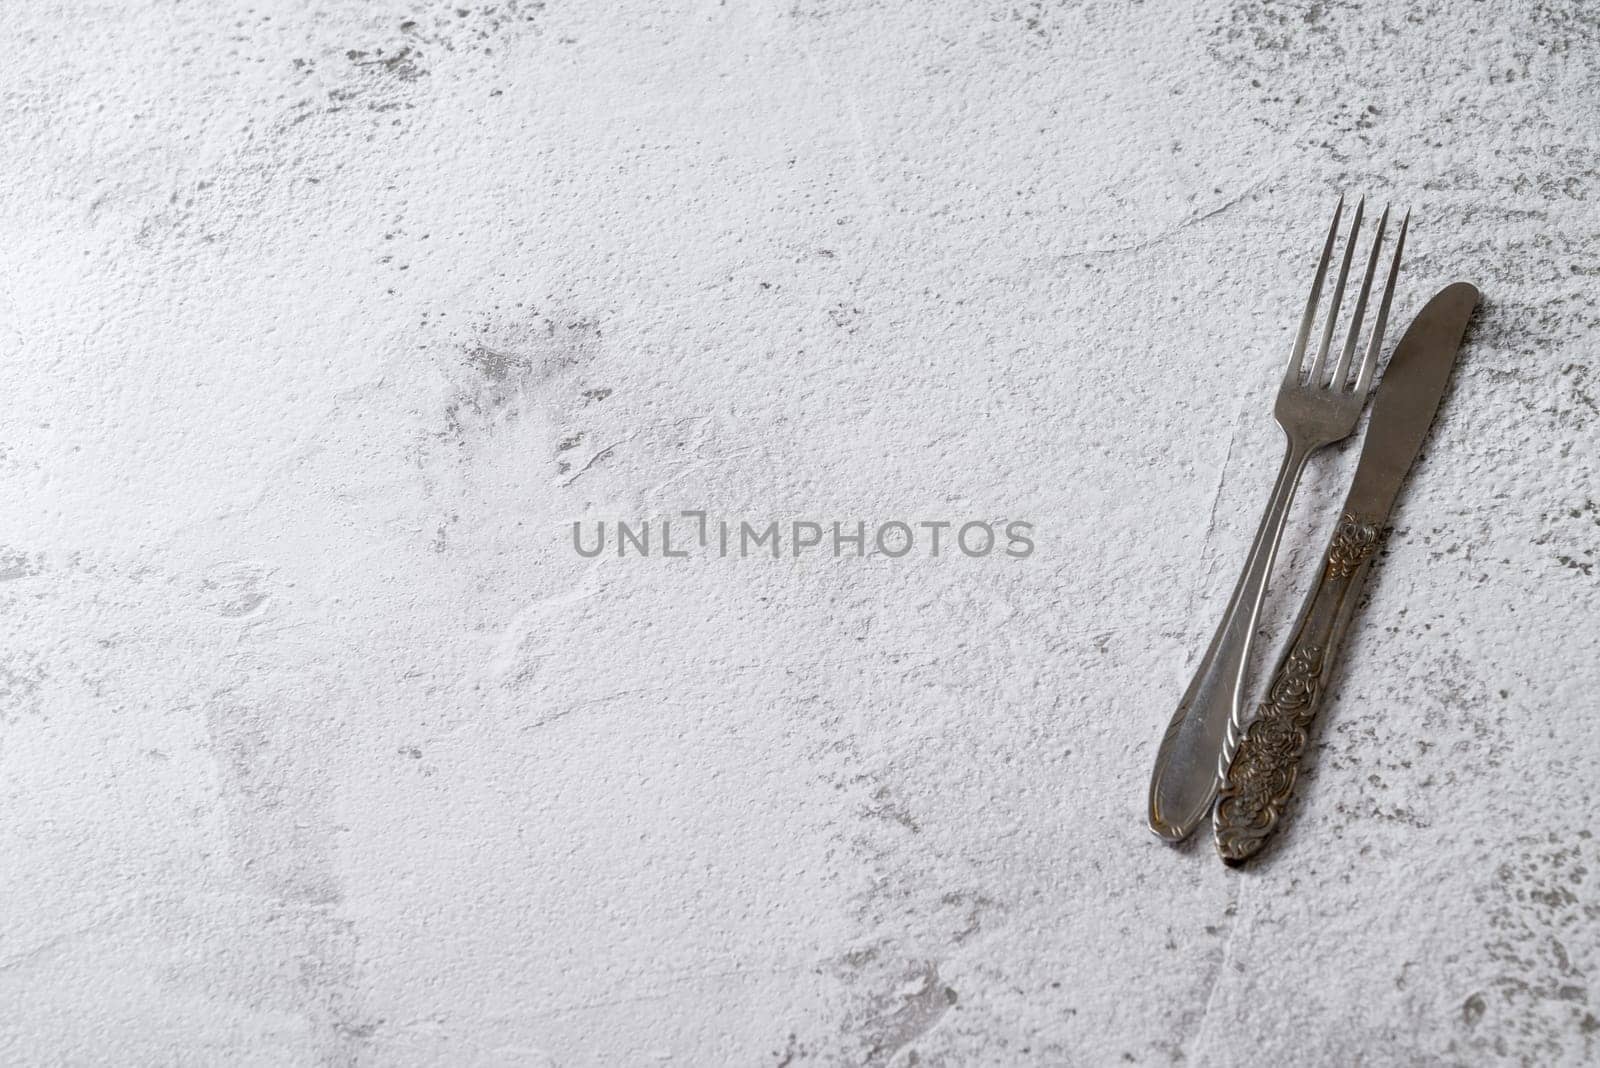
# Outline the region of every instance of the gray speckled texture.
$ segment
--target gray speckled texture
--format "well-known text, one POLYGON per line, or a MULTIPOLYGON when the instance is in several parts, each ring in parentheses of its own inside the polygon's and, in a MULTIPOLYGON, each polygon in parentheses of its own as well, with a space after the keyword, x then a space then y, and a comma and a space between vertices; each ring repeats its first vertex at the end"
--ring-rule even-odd
MULTIPOLYGON (((1593 824, 1600 765, 1599 192, 1600 20, 1584 0, 1531 3, 746 3, 234 3, 12 4, 0 77, 0 353, 7 389, 0 457, 0 1060, 8 1064, 351 1065, 1585 1064, 1600 1058, 1600 848, 1593 824), (1263 865, 1233 873, 1203 848, 1166 849, 1141 826, 1152 748, 1222 605, 1278 458, 1269 400, 1328 209, 1339 190, 1397 199, 1416 211, 1400 317, 1449 280, 1473 280, 1487 297, 1353 637, 1291 828, 1263 865), (1028 518, 1039 525, 1032 559, 582 560, 568 542, 571 521, 665 516, 691 507, 737 518, 1028 518)), ((1275 638, 1324 538, 1354 449, 1313 463, 1268 628, 1275 638)))

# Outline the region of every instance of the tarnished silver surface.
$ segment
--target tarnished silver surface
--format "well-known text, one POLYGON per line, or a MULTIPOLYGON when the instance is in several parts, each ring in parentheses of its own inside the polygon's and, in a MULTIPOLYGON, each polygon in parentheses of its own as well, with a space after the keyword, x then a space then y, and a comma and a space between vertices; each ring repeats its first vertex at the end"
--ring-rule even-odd
POLYGON ((1243 570, 1218 627, 1160 743, 1149 792, 1148 826, 1159 836, 1175 843, 1189 836, 1210 810, 1221 774, 1232 759, 1229 728, 1242 702, 1243 673, 1272 564, 1294 494, 1307 460, 1315 451, 1352 434, 1370 389, 1401 259, 1409 216, 1399 228, 1372 335, 1358 367, 1352 367, 1389 217, 1387 207, 1380 218, 1345 342, 1335 360, 1330 360, 1333 336, 1360 229, 1364 202, 1356 207, 1316 353, 1308 370, 1304 359, 1337 238, 1343 206, 1342 198, 1335 210, 1273 414, 1287 437, 1286 453, 1243 570))
POLYGON ((1323 569, 1309 593, 1262 704, 1247 729, 1237 717, 1230 724, 1226 749, 1235 751, 1218 795, 1213 818, 1215 843, 1222 859, 1235 864, 1257 853, 1278 824, 1293 787, 1310 724, 1315 716, 1373 555, 1381 541, 1392 504, 1433 419, 1480 292, 1469 284, 1456 282, 1433 297, 1405 333, 1392 358, 1373 411, 1360 462, 1339 523, 1325 552, 1323 569))

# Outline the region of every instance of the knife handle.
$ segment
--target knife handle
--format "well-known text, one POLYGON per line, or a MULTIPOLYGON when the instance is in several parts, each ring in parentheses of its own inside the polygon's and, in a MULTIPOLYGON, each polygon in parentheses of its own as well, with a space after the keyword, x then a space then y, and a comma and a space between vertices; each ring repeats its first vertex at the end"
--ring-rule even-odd
POLYGON ((1266 699, 1247 728, 1238 719, 1231 723, 1225 753, 1231 753, 1213 813, 1214 842, 1223 860, 1236 865, 1258 852, 1277 827, 1296 780, 1299 762, 1307 743, 1308 730, 1321 702, 1342 638, 1349 625, 1372 558, 1385 533, 1382 521, 1346 510, 1330 541, 1319 576, 1308 594, 1293 633, 1272 676, 1266 699))

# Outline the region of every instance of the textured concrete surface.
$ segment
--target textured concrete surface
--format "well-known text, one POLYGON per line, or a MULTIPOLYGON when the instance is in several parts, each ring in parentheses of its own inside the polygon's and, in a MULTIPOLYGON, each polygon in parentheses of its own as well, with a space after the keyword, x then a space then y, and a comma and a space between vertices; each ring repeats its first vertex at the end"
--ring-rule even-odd
MULTIPOLYGON (((1531 3, 746 3, 255 3, 11 4, 0 71, 0 346, 7 400, 0 446, 0 1060, 13 1065, 1585 1064, 1600 1058, 1600 848, 1592 826, 1600 758, 1600 486, 1597 482, 1600 21, 1584 0, 1531 3), (1340 190, 1396 199, 1417 212, 1399 313, 1455 278, 1477 282, 1487 301, 1400 511, 1286 839, 1255 869, 1225 871, 1207 848, 1166 849, 1141 826, 1152 749, 1222 604, 1278 460, 1269 400, 1329 207, 1340 190), (662 520, 688 508, 749 520, 1024 519, 1037 525, 1032 557, 581 558, 572 522, 662 520)), ((1315 462, 1295 516, 1270 634, 1304 586, 1355 450, 1315 462)))

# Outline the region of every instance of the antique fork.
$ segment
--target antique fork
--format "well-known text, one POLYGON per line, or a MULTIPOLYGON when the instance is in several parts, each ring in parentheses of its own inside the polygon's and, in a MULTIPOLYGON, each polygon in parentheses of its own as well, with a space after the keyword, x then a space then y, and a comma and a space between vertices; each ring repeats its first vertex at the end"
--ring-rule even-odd
POLYGON ((1287 437, 1286 453, 1241 574, 1217 630, 1160 744, 1149 793, 1149 826, 1160 838, 1181 842, 1208 815, 1238 734, 1229 730, 1230 722, 1242 717, 1244 676, 1267 582, 1294 494, 1308 459, 1315 452, 1352 434, 1370 390, 1383 338, 1409 220, 1408 214, 1399 229, 1371 340, 1350 382, 1352 367, 1389 216, 1387 207, 1382 213, 1344 347, 1330 368, 1330 348, 1362 220, 1364 199, 1356 207, 1317 351, 1309 370, 1303 364, 1338 232, 1344 202, 1339 198, 1277 400, 1273 415, 1287 437))

